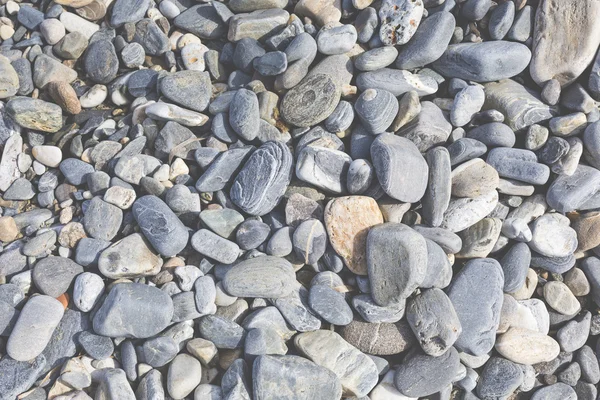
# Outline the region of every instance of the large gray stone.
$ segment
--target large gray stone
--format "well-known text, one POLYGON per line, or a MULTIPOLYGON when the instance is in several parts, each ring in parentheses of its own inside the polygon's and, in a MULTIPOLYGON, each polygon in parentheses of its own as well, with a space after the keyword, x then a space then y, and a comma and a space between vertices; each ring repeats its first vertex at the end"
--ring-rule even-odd
POLYGON ((55 298, 58 297, 67 291, 76 276, 84 272, 83 267, 69 259, 64 257, 50 256, 39 261, 33 269, 32 278, 36 286, 42 293, 55 298))

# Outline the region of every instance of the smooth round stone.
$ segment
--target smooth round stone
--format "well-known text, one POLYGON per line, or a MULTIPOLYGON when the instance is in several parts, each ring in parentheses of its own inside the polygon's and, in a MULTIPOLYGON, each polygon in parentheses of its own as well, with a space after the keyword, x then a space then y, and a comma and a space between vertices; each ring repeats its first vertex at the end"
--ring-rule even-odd
POLYGON ((194 392, 194 400, 222 400, 222 390, 220 386, 211 384, 199 384, 194 392))
POLYGON ((266 223, 256 220, 246 220, 238 226, 236 233, 236 242, 242 250, 247 250, 254 249, 261 245, 268 237, 271 231, 270 227, 266 223))
POLYGON ((444 215, 443 221, 441 225, 442 228, 448 229, 452 232, 459 232, 473 225, 485 217, 495 208, 498 201, 498 194, 495 190, 474 198, 464 198, 452 199, 444 215))
POLYGON ((330 243, 337 254, 342 257, 346 266, 353 272, 359 275, 367 275, 367 262, 366 251, 367 235, 370 227, 383 223, 383 217, 379 208, 374 199, 364 196, 348 196, 334 199, 327 204, 324 214, 324 219, 330 243))
POLYGON ((474 198, 489 193, 497 188, 499 184, 499 179, 498 174, 494 168, 479 158, 475 158, 460 165, 453 170, 451 174, 452 184, 452 195, 456 197, 465 197, 474 198))
POLYGON ((346 341, 360 350, 368 354, 377 355, 390 355, 397 354, 406 350, 414 345, 415 340, 410 328, 406 322, 390 323, 367 323, 355 320, 341 329, 340 333, 346 341))
POLYGON ((504 124, 496 122, 481 125, 471 130, 467 133, 467 137, 480 141, 489 147, 510 147, 514 146, 516 140, 514 132, 510 127, 504 124))
POLYGON ((238 324, 225 318, 218 316, 209 315, 201 318, 198 324, 198 329, 200 337, 213 342, 216 347, 220 349, 234 349, 242 347, 247 332, 238 324))
POLYGON ((354 61, 354 66, 361 71, 374 71, 391 65, 398 56, 398 50, 392 46, 383 46, 366 51, 357 56, 354 61))
POLYGON ((53 45, 59 42, 65 35, 65 27, 58 19, 50 18, 51 19, 46 19, 40 24, 39 28, 44 38, 48 44, 53 45))
POLYGON ((141 231, 159 254, 166 256, 173 256, 177 254, 187 245, 189 237, 187 229, 179 219, 163 201, 156 196, 148 195, 137 199, 132 208, 133 215, 140 227, 141 231))
POLYGON ((357 41, 358 34, 354 25, 343 25, 337 26, 333 25, 326 25, 321 28, 316 38, 318 50, 321 54, 330 55, 344 54, 351 50, 357 41))
POLYGON ((549 213, 540 217, 530 224, 532 234, 532 238, 529 245, 533 250, 547 257, 565 257, 574 252, 577 248, 577 233, 569 225, 569 220, 561 214, 555 213, 549 213))
POLYGON ((502 398, 507 397, 513 393, 523 382, 523 371, 522 367, 510 361, 500 357, 492 357, 486 362, 477 386, 477 394, 482 398, 489 398, 493 397, 502 398))
POLYGON ((83 273, 83 267, 69 259, 62 257, 50 256, 37 262, 33 269, 32 278, 36 286, 42 293, 55 298, 66 292, 77 275, 83 273))
POLYGON ((433 68, 445 78, 458 78, 478 82, 487 82, 510 78, 522 72, 528 65, 531 58, 531 51, 523 44, 505 41, 488 41, 479 43, 463 43, 450 45, 441 57, 432 64, 433 68))
POLYGON ((95 315, 93 321, 94 331, 101 335, 111 337, 146 338, 156 335, 170 324, 173 314, 173 302, 167 294, 159 289, 138 283, 121 283, 112 287, 110 291, 95 315))
POLYGON ((237 264, 226 273, 223 281, 223 287, 227 293, 233 296, 242 297, 277 298, 284 297, 291 293, 295 279, 296 281, 294 270, 290 263, 284 259, 270 256, 263 256, 242 261, 237 264))
POLYGON ((347 180, 346 184, 348 191, 352 194, 360 194, 366 192, 371 185, 375 174, 373 167, 369 161, 362 159, 355 159, 350 165, 348 169, 347 180))
POLYGON ((202 375, 202 370, 200 362, 195 358, 186 354, 179 354, 174 359, 169 366, 167 377, 167 389, 170 396, 175 399, 184 399, 199 385, 202 375))
POLYGON ((78 338, 78 342, 87 354, 94 359, 99 360, 103 360, 111 357, 114 351, 114 346, 112 340, 109 338, 104 336, 96 335, 88 331, 84 331, 79 334, 78 338))
POLYGON ((406 310, 406 314, 407 320, 415 336, 419 339, 419 343, 424 352, 429 355, 434 357, 438 357, 446 353, 460 335, 462 331, 461 324, 450 300, 442 290, 434 288, 422 292, 410 301, 406 310))
POLYGON ((2 197, 5 200, 14 200, 19 201, 32 199, 36 194, 33 186, 30 181, 25 178, 17 178, 4 193, 2 197))
POLYGON ((441 11, 430 16, 421 22, 413 36, 407 44, 400 49, 396 63, 397 68, 407 70, 425 66, 441 57, 451 40, 456 26, 456 21, 453 15, 449 12, 441 11))
POLYGON ((427 265, 427 248, 425 240, 420 234, 405 225, 397 223, 386 223, 369 229, 366 248, 368 272, 373 300, 379 305, 384 306, 397 302, 408 297, 421 283, 425 276, 427 265))
POLYGON ((64 307, 59 301, 49 296, 39 295, 30 298, 24 306, 20 313, 16 323, 8 339, 6 346, 6 353, 13 359, 17 361, 28 361, 33 359, 42 353, 50 341, 52 335, 62 318, 64 313, 64 307))
POLYGON ((205 60, 204 56, 209 49, 204 45, 200 43, 189 43, 184 46, 181 50, 182 61, 186 69, 201 72, 205 70, 205 60))
POLYGON ((235 179, 230 192, 231 200, 245 212, 254 215, 263 215, 271 211, 280 201, 290 181, 293 157, 287 146, 280 142, 271 141, 264 144, 252 154, 235 179))
POLYGON ((366 89, 358 98, 355 104, 355 111, 364 126, 370 133, 375 134, 385 132, 395 118, 398 111, 398 102, 394 96, 389 91, 378 89, 366 89))
POLYGON ((460 359, 455 348, 451 348, 446 353, 438 357, 435 357, 418 352, 414 352, 408 355, 398 367, 394 380, 396 388, 404 395, 410 397, 417 397, 428 396, 438 392, 451 383, 460 364, 460 359), (422 379, 426 376, 429 379, 422 379))
POLYGON ((76 277, 73 290, 73 300, 75 305, 80 311, 89 312, 96 304, 104 292, 104 282, 99 275, 89 272, 83 272, 76 277))
POLYGON ((494 347, 496 329, 499 323, 503 294, 504 279, 502 268, 496 260, 486 258, 469 261, 455 276, 447 291, 448 296, 454 306, 463 330, 455 343, 455 347, 460 350, 476 356, 489 352, 494 347))
POLYGON ((285 94, 282 101, 280 110, 285 121, 298 127, 309 127, 315 125, 324 120, 334 111, 340 99, 341 89, 329 75, 317 73, 306 78, 299 84, 295 86, 285 94))
POLYGON ((159 273, 163 262, 161 258, 152 252, 150 245, 141 234, 136 233, 126 237, 109 247, 100 254, 98 261, 98 270, 105 276, 112 279, 126 278, 130 278, 142 276, 153 276, 159 273))
POLYGON ((230 209, 223 209, 219 210, 205 210, 201 212, 199 216, 202 223, 214 232, 225 238, 232 239, 234 233, 237 227, 244 221, 244 217, 237 211, 230 209))
POLYGON ((379 36, 382 43, 386 45, 402 45, 408 42, 415 33, 418 27, 424 12, 424 6, 421 0, 412 1, 394 0, 385 0, 382 4, 379 10, 379 18, 382 22, 379 36))
POLYGON ((292 243, 295 252, 305 264, 313 265, 321 258, 325 252, 327 241, 327 235, 322 223, 318 220, 314 219, 310 219, 303 222, 294 230, 292 243))
POLYGON ((286 256, 292 253, 293 249, 292 239, 293 233, 293 227, 282 227, 274 232, 267 244, 266 249, 266 253, 273 256, 282 257, 286 256))
POLYGON ((308 400, 320 397, 327 398, 339 398, 342 394, 342 389, 338 377, 331 371, 304 358, 292 355, 280 356, 261 355, 254 362, 252 372, 255 399, 273 399, 280 398, 283 393, 294 393, 298 400, 308 400))
POLYGON ((61 172, 69 183, 76 186, 82 185, 86 181, 87 175, 95 171, 93 166, 85 162, 75 158, 67 158, 61 162, 59 167, 61 172))
POLYGON ((534 392, 530 399, 534 400, 574 400, 578 399, 576 391, 570 386, 562 382, 558 382, 551 385, 540 388, 534 392))
POLYGON ((374 388, 378 381, 378 371, 376 365, 369 357, 347 342, 339 335, 333 331, 317 330, 315 331, 302 333, 296 336, 294 342, 297 348, 308 358, 317 364, 334 372, 339 379, 345 394, 360 397, 367 395, 374 388))
POLYGON ((191 244, 194 249, 201 254, 213 259, 218 262, 225 264, 231 264, 238 258, 239 250, 238 245, 206 229, 201 229, 194 234, 191 238, 191 244))
POLYGON ((500 147, 491 150, 488 154, 486 161, 497 170, 500 177, 512 179, 535 185, 543 185, 548 181, 550 172, 549 168, 545 165, 538 163, 536 154, 528 150, 507 148, 500 147))
POLYGON ((288 64, 287 57, 285 53, 281 51, 277 51, 273 52, 269 52, 260 57, 253 60, 253 65, 257 72, 264 76, 274 76, 283 73, 287 68, 288 64))
POLYGON ((591 318, 591 313, 587 310, 585 313, 566 323, 563 327, 558 330, 556 337, 561 349, 568 352, 573 352, 584 346, 590 334, 591 318))
POLYGON ((214 280, 209 274, 205 276, 201 276, 196 279, 193 286, 195 294, 196 308, 199 313, 204 315, 216 313, 216 307, 215 303, 217 294, 217 289, 214 280))
POLYGON ((581 307, 579 302, 570 290, 564 283, 557 281, 552 281, 545 284, 543 288, 543 295, 548 305, 558 312, 564 315, 573 315, 579 311, 581 307))
POLYGON ((495 345, 495 349, 503 356, 509 360, 520 364, 531 365, 542 362, 547 362, 552 360, 557 357, 560 351, 560 346, 553 338, 539 332, 523 328, 513 327, 503 334, 499 336, 495 345))
POLYGON ((98 40, 93 42, 89 46, 84 59, 84 67, 88 77, 97 83, 106 84, 113 80, 116 76, 118 70, 119 62, 114 46, 109 40, 98 40))
POLYGON ((353 107, 349 102, 345 101, 340 101, 340 102, 334 111, 325 121, 325 126, 328 131, 333 132, 343 132, 349 129, 351 125, 354 120, 355 115, 353 107))
POLYGON ((123 214, 121 209, 104 201, 99 197, 95 197, 90 201, 89 206, 85 212, 83 220, 83 224, 87 233, 94 238, 109 241, 113 239, 120 229, 123 217, 123 214))
POLYGON ((575 357, 577 362, 581 368, 581 374, 582 380, 593 384, 597 384, 600 380, 600 367, 598 363, 597 356, 596 358, 594 352, 589 346, 585 345, 576 353, 575 357))
POLYGON ((376 173, 380 184, 384 191, 391 197, 402 202, 413 203, 419 201, 423 196, 426 190, 428 174, 428 165, 416 146, 408 139, 390 134, 382 134, 377 137, 371 146, 371 156, 376 173), (405 171, 411 171, 410 175, 406 175, 405 171))
POLYGON ((139 70, 132 73, 128 80, 127 88, 129 93, 134 97, 145 97, 156 91, 157 82, 158 78, 158 74, 156 71, 147 69, 148 70, 139 70))
POLYGON ((500 260, 500 263, 504 272, 504 292, 509 293, 514 292, 524 285, 531 259, 531 252, 528 245, 525 243, 515 243, 500 260))
POLYGON ((353 316, 352 310, 345 300, 343 295, 330 287, 325 285, 318 284, 316 285, 312 285, 309 291, 308 303, 312 310, 323 319, 331 324, 343 326, 352 322, 353 316))
POLYGON ((172 19, 178 16, 181 12, 177 6, 173 2, 169 1, 164 1, 159 4, 159 9, 164 16, 170 19, 172 19))
POLYGON ((515 3, 511 2, 504 2, 506 3, 499 4, 491 13, 488 27, 491 39, 496 40, 502 40, 507 34, 513 25, 515 14, 515 3))
POLYGON ((475 114, 480 111, 484 103, 485 97, 484 91, 480 86, 472 85, 464 88, 455 96, 451 111, 450 112, 450 119, 453 125, 459 127, 463 126, 469 123, 475 114))
POLYGON ((62 109, 58 105, 41 100, 25 97, 14 97, 6 103, 5 112, 15 123, 24 128, 53 133, 58 131, 63 126, 62 117, 62 109))
POLYGON ((390 92, 395 96, 399 96, 410 91, 416 91, 419 96, 424 96, 435 93, 438 89, 438 84, 432 77, 424 75, 413 74, 408 71, 389 68, 382 68, 377 70, 362 73, 357 76, 356 81, 356 85, 360 91, 364 91, 369 88, 386 90, 390 92))
POLYGON ((529 127, 526 136, 525 148, 534 151, 538 150, 544 146, 548 139, 549 132, 548 129, 537 124, 534 124, 529 127))
POLYGON ((126 67, 131 68, 136 68, 144 64, 145 56, 145 52, 143 46, 138 43, 133 42, 126 45, 121 51, 121 58, 126 67))

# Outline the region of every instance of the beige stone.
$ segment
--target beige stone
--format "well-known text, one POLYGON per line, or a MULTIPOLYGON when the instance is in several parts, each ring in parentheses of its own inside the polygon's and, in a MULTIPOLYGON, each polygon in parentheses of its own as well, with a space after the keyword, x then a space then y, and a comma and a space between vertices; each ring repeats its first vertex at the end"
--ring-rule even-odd
POLYGON ((552 360, 557 357, 560 351, 560 346, 554 339, 549 336, 536 331, 520 328, 511 328, 504 334, 500 335, 497 339, 495 346, 496 351, 509 360, 520 364, 531 365, 542 362, 547 362, 552 360))
POLYGON ((317 26, 322 26, 329 23, 335 23, 340 21, 342 8, 341 4, 341 0, 300 0, 296 5, 294 9, 294 13, 300 16, 304 16, 310 18, 317 26))
POLYGON ((369 228, 384 222, 382 214, 375 200, 370 197, 362 196, 348 196, 335 199, 327 204, 324 215, 325 224, 332 247, 344 260, 347 267, 353 272, 360 275, 367 275, 366 250, 366 240, 369 228))
POLYGON ((452 184, 452 195, 456 197, 466 197, 473 198, 490 192, 496 189, 499 183, 499 175, 495 169, 480 158, 475 158, 455 167, 451 174, 452 184))
POLYGON ((537 286, 538 282, 538 278, 537 274, 531 267, 528 271, 525 282, 521 288, 512 293, 510 293, 515 299, 519 300, 523 300, 530 299, 534 292, 537 286))
POLYGON ((19 233, 19 230, 14 220, 11 216, 2 216, 0 219, 0 242, 4 242, 6 243, 11 242, 16 238, 19 233))
POLYGON ((456 258, 485 258, 490 253, 498 239, 499 238, 502 226, 502 221, 497 218, 485 218, 459 233, 463 244, 460 252, 456 254, 456 258))
POLYGON ((567 285, 562 282, 556 281, 552 281, 545 284, 543 288, 543 294, 547 304, 558 312, 564 315, 574 315, 579 311, 581 307, 579 302, 567 285))
POLYGON ((61 246, 69 248, 75 248, 81 239, 87 237, 85 230, 82 224, 78 222, 70 222, 62 228, 58 237, 58 241, 61 246))
POLYGON ((586 251, 600 245, 600 212, 595 211, 583 214, 568 215, 571 220, 572 227, 577 233, 578 246, 577 251, 586 251))

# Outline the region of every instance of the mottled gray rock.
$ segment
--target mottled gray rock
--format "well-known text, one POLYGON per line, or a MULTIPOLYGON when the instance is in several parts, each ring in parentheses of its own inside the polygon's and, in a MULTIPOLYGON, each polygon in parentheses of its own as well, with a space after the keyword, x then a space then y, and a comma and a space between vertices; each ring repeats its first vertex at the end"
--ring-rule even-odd
POLYGON ((77 275, 83 273, 83 267, 65 257, 50 256, 39 261, 33 269, 32 278, 36 286, 42 293, 55 298, 66 292, 77 275))
POLYGON ((559 382, 551 385, 540 388, 534 392, 530 399, 534 400, 575 400, 578 398, 576 393, 574 389, 566 384, 559 382))
POLYGON ((64 309, 61 303, 57 300, 49 296, 39 295, 29 299, 21 311, 18 319, 8 339, 6 346, 6 352, 13 359, 17 361, 27 361, 32 360, 43 352, 49 342, 54 331, 58 325, 64 313, 64 309))
POLYGON ((440 58, 446 49, 453 35, 456 23, 454 16, 450 12, 443 11, 434 14, 427 18, 419 25, 410 41, 400 50, 396 63, 397 68, 406 70, 424 66, 440 58))
POLYGON ((116 398, 126 400, 135 400, 135 395, 127 379, 126 373, 122 369, 112 368, 106 368, 101 376, 100 382, 96 390, 96 396, 103 398, 116 398))
POLYGON ((137 399, 143 400, 147 400, 156 399, 161 400, 165 398, 164 390, 163 385, 163 379, 161 373, 157 369, 153 369, 146 373, 140 381, 135 394, 137 399))
POLYGON ((476 259, 468 262, 456 275, 447 291, 448 296, 454 306, 463 330, 455 343, 456 349, 476 356, 484 354, 493 348, 495 340, 495 335, 499 322, 503 296, 504 278, 502 268, 496 260, 490 259, 476 259))
POLYGON ((309 296, 308 300, 310 308, 323 319, 328 322, 335 325, 347 325, 352 321, 353 315, 350 307, 345 300, 343 295, 327 285, 316 284, 318 285, 312 285, 309 291, 309 296))
POLYGON ((105 276, 109 278, 114 279, 144 276, 153 276, 159 273, 163 262, 161 258, 152 252, 150 245, 141 234, 135 233, 124 238, 108 248, 101 253, 98 260, 98 270, 105 276))
POLYGON ((356 28, 350 24, 343 24, 345 25, 336 26, 326 25, 322 27, 316 37, 318 49, 321 54, 332 55, 344 54, 351 50, 356 43, 358 36, 356 28))
POLYGON ((375 363, 367 356, 345 341, 341 336, 334 332, 322 330, 316 330, 318 331, 302 333, 296 336, 294 342, 297 348, 315 363, 334 372, 339 379, 345 393, 355 396, 361 397, 370 392, 373 387, 377 384, 378 378, 378 372, 375 363))
POLYGON ((341 194, 347 192, 345 187, 347 171, 352 161, 351 157, 342 151, 316 145, 306 145, 300 152, 297 157, 296 164, 296 176, 301 180, 311 184, 323 190, 337 194, 341 194))
MULTIPOLYGON (((450 119, 453 125, 458 127, 463 126, 470 122, 475 114, 481 110, 485 100, 485 94, 483 89, 479 86, 472 85, 466 87, 456 94, 450 114, 450 119)), ((480 140, 476 137, 473 138, 480 140)))
POLYGON ((258 135, 260 117, 259 114, 259 106, 258 99, 255 93, 246 89, 238 89, 231 102, 229 110, 229 122, 234 131, 244 140, 251 141, 258 135))
POLYGON ((377 137, 371 146, 371 156, 379 182, 386 193, 391 197, 400 201, 412 203, 416 202, 422 198, 425 192, 427 184, 428 168, 426 161, 420 153, 418 149, 410 140, 390 134, 382 134, 377 137), (407 175, 405 171, 411 171, 411 175, 407 175))
POLYGON ((291 178, 292 162, 292 154, 285 144, 271 141, 264 144, 252 154, 233 182, 230 194, 232 201, 245 212, 254 215, 263 215, 271 211, 279 202, 282 197, 291 178))
POLYGON ((212 87, 208 73, 199 71, 187 70, 170 74, 160 79, 159 84, 161 93, 170 100, 180 105, 193 110, 201 112, 207 108, 212 92, 212 87))
POLYGON ((302 332, 313 331, 319 329, 321 325, 320 319, 313 314, 308 305, 308 290, 298 283, 296 283, 291 293, 284 297, 273 300, 273 303, 281 313, 285 319, 293 329, 302 332))
POLYGON ((445 143, 450 135, 452 130, 452 126, 447 117, 438 106, 429 101, 425 101, 420 104, 420 110, 416 116, 405 124, 398 130, 397 134, 411 140, 421 152, 425 152, 436 145, 440 145, 445 143))
POLYGON ((25 97, 14 97, 6 103, 5 111, 8 116, 18 125, 24 128, 37 130, 51 133, 56 132, 63 126, 62 117, 62 109, 58 105, 41 100, 25 97))
POLYGON ((573 175, 560 175, 550 186, 546 195, 546 200, 551 208, 564 213, 580 209, 586 209, 586 202, 593 201, 597 192, 600 187, 600 171, 594 168, 580 164, 576 169, 573 175))
POLYGON ((210 341, 219 349, 234 349, 242 347, 246 336, 246 331, 238 324, 225 318, 218 316, 208 315, 200 318, 198 325, 199 336, 210 341))
POLYGON ((440 391, 452 381, 460 364, 458 353, 455 348, 450 348, 446 353, 438 357, 435 357, 414 351, 408 355, 398 367, 394 380, 396 388, 404 395, 410 397, 417 397, 428 396, 440 391), (423 377, 428 377, 428 379, 423 379, 423 377))
POLYGON ((87 233, 94 238, 109 241, 113 239, 120 229, 123 218, 123 213, 121 209, 113 205, 106 202, 98 196, 92 199, 84 215, 83 222, 84 227, 87 233))
POLYGON ((504 41, 489 41, 478 43, 463 43, 450 45, 441 57, 433 63, 433 68, 446 78, 459 78, 479 82, 495 81, 512 77, 522 72, 527 66, 531 58, 531 52, 526 46, 519 43, 504 41))
POLYGON ((253 392, 255 400, 283 400, 292 395, 299 400, 309 400, 320 397, 327 398, 339 398, 342 394, 342 389, 338 377, 331 371, 304 358, 292 355, 286 356, 278 356, 264 355, 258 357, 253 364, 253 392))
POLYGON ((600 368, 598 360, 593 350, 589 346, 585 345, 576 353, 575 358, 577 362, 581 368, 581 376, 583 380, 592 384, 597 384, 600 380, 600 368))
POLYGON ((160 332, 170 324, 173 314, 173 303, 168 294, 156 288, 137 283, 121 283, 114 286, 110 291, 95 315, 93 321, 94 331, 101 335, 111 337, 146 338, 153 336, 160 332))
POLYGON ((450 300, 442 290, 434 288, 422 292, 410 301, 407 307, 406 314, 407 320, 421 347, 425 353, 431 356, 436 357, 443 355, 451 347, 462 332, 462 328, 458 317, 450 300))
MULTIPOLYGON (((17 361, 10 357, 3 357, 0 361, 0 368, 4 373, 0 375, 0 392, 6 400, 17 398, 17 396, 26 391, 33 385, 39 375, 43 373, 43 369, 47 366, 46 358, 42 355, 30 361, 17 361)), ((45 391, 43 395, 45 396, 45 391)))
POLYGON ((109 358, 113 354, 114 350, 114 346, 112 340, 109 338, 104 336, 96 335, 88 331, 84 331, 79 334, 78 338, 78 342, 86 353, 91 357, 97 360, 101 360, 109 358))
POLYGON ((285 297, 291 293, 294 286, 295 278, 294 270, 289 262, 281 258, 269 256, 265 256, 248 259, 240 262, 230 269, 226 274, 223 280, 223 289, 232 296, 243 297, 276 298, 285 297))
POLYGON ((491 12, 489 25, 488 26, 490 37, 494 40, 502 40, 507 34, 512 27, 515 15, 515 3, 511 2, 507 2, 499 5, 491 12))
POLYGON ((350 165, 348 169, 346 186, 350 194, 361 194, 366 192, 371 186, 375 175, 373 167, 369 161, 362 159, 355 159, 350 165))
POLYGON ((583 313, 583 314, 568 322, 557 331, 556 338, 560 346, 563 351, 572 352, 576 351, 584 346, 590 334, 591 316, 591 312, 587 311, 583 313))
POLYGON ((217 293, 215 283, 213 277, 209 275, 205 275, 197 278, 194 283, 194 287, 196 306, 197 311, 203 315, 216 313, 216 307, 215 302, 217 293))
POLYGON ((382 23, 380 28, 380 32, 379 36, 381 41, 386 45, 401 45, 407 43, 415 33, 423 15, 424 7, 422 0, 413 1, 395 0, 385 0, 382 4, 379 10, 379 17, 382 23))
POLYGON ((219 154, 200 177, 196 183, 196 189, 200 192, 212 192, 221 190, 227 186, 242 167, 253 151, 255 147, 249 146, 231 149, 219 154))
POLYGON ((427 267, 427 248, 425 240, 420 234, 405 225, 397 223, 387 223, 371 228, 367 237, 367 263, 372 297, 377 304, 384 306, 408 297, 420 284, 424 279, 427 267))
POLYGON ((239 248, 237 244, 222 237, 206 229, 199 229, 191 238, 191 244, 193 248, 201 254, 213 259, 218 262, 226 264, 231 264, 238 258, 239 252, 239 248))
POLYGON ((263 40, 273 32, 279 30, 285 26, 289 19, 289 13, 284 10, 276 8, 259 10, 246 14, 240 14, 232 16, 229 20, 229 30, 226 38, 233 43, 245 38, 250 38, 258 40, 263 40))
POLYGON ((444 213, 448 206, 451 195, 451 173, 450 156, 448 150, 442 146, 438 146, 431 149, 427 152, 426 159, 428 166, 428 179, 427 188, 422 199, 422 207, 423 205, 422 215, 424 219, 430 226, 435 227, 439 226, 442 222, 444 213))
POLYGON ((521 384, 523 380, 523 371, 519 365, 500 357, 492 357, 485 365, 477 386, 477 394, 482 398, 499 398, 508 396, 514 392, 521 384))
POLYGON ((180 252, 187 245, 189 237, 187 229, 179 219, 163 201, 156 196, 148 195, 137 199, 132 208, 133 214, 142 232, 158 253, 165 256, 173 256, 180 252))
POLYGON ((538 162, 536 154, 528 150, 521 149, 501 148, 495 148, 490 151, 486 159, 487 163, 494 167, 500 176, 504 178, 514 179, 523 182, 538 185, 544 185, 548 180, 550 172, 549 168, 545 165, 538 162))
POLYGON ((515 292, 524 285, 527 275, 531 258, 531 252, 526 243, 515 243, 499 261, 502 267, 504 274, 504 292, 509 293, 515 292))
POLYGON ((324 74, 313 74, 305 79, 285 94, 280 107, 283 119, 293 125, 300 127, 307 127, 315 125, 320 122, 325 120, 335 109, 340 99, 341 92, 340 88, 335 82, 331 76, 324 74))
POLYGON ((17 178, 4 193, 2 197, 5 200, 12 200, 19 201, 32 199, 35 195, 34 187, 30 181, 24 178, 17 178))
POLYGON ((175 26, 182 28, 196 35, 202 39, 213 39, 224 36, 228 28, 219 15, 217 11, 212 5, 206 4, 201 4, 190 7, 175 18, 173 22, 175 26))
POLYGON ((110 41, 106 40, 97 40, 90 44, 86 52, 84 59, 84 67, 88 77, 97 83, 106 84, 113 80, 118 72, 119 60, 114 47, 110 41))

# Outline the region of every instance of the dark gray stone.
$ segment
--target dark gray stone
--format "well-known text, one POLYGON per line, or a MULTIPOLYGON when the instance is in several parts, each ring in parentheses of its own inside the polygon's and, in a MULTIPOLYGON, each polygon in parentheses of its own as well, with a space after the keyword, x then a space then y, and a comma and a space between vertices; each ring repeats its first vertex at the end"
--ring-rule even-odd
POLYGON ((229 122, 234 131, 244 140, 251 141, 255 139, 258 134, 260 123, 260 116, 258 99, 255 93, 246 89, 238 89, 230 104, 229 113, 229 122))
POLYGON ((287 57, 285 53, 281 51, 276 51, 272 52, 269 52, 260 57, 253 60, 253 65, 257 72, 264 76, 272 76, 277 75, 284 72, 287 68, 287 57))
POLYGON ((144 49, 146 54, 155 56, 159 56, 166 52, 170 49, 170 45, 168 37, 152 19, 143 19, 136 23, 136 28, 133 40, 141 45, 144 49))
POLYGON ((286 145, 280 142, 267 142, 254 152, 249 158, 235 179, 230 192, 231 200, 246 213, 253 215, 263 215, 271 211, 280 201, 291 179, 293 157, 286 145))
POLYGON ((93 166, 78 159, 74 158, 67 158, 62 161, 59 167, 61 172, 69 183, 76 186, 82 185, 86 181, 87 175, 95 171, 93 166))
POLYGON ((0 392, 2 395, 2 400, 9 400, 16 399, 18 395, 28 390, 34 384, 46 365, 46 358, 42 355, 30 361, 17 361, 9 357, 3 357, 0 361, 0 369, 3 373, 0 376, 0 392))
POLYGON ((227 26, 223 21, 214 7, 209 4, 201 4, 190 7, 175 18, 173 22, 176 27, 182 28, 196 35, 202 39, 215 39, 224 36, 227 31, 227 26))
POLYGON ((529 247, 526 243, 515 243, 499 261, 504 273, 504 292, 509 293, 515 292, 524 285, 528 272, 532 256, 529 247))
POLYGON ((510 127, 504 124, 496 122, 491 122, 493 123, 484 124, 472 129, 467 132, 467 137, 480 141, 488 147, 513 147, 516 140, 515 134, 510 127))
POLYGON ((78 336, 77 340, 85 352, 91 357, 97 360, 102 360, 111 357, 114 351, 114 347, 113 343, 111 339, 105 336, 96 335, 88 331, 82 331, 78 336))
POLYGON ((373 134, 378 134, 386 131, 393 121, 398 111, 398 102, 392 93, 381 89, 367 89, 357 99, 354 106, 356 112, 362 123, 363 127, 373 134))
POLYGON ((77 275, 84 272, 83 267, 69 259, 64 257, 50 256, 37 262, 33 269, 32 278, 36 286, 42 293, 56 298, 66 292, 77 275))
POLYGON ((281 313, 290 326, 297 331, 304 332, 313 331, 319 329, 321 325, 320 319, 314 315, 308 304, 308 300, 309 292, 304 286, 297 284, 290 294, 285 297, 274 299, 273 303, 281 313))
POLYGON ((160 131, 156 137, 154 145, 156 158, 167 159, 171 156, 171 152, 175 156, 188 160, 193 159, 197 149, 201 147, 200 141, 194 140, 196 137, 193 132, 184 126, 174 121, 168 121, 160 131))
POLYGON ((26 4, 22 7, 20 7, 17 16, 18 22, 33 32, 41 24, 44 19, 44 13, 38 10, 29 4, 26 4))
POLYGON ((98 196, 91 200, 88 207, 85 212, 83 220, 83 224, 86 231, 93 238, 109 241, 115 237, 120 229, 123 218, 123 213, 120 208, 106 202, 98 196))
POLYGON ((97 83, 105 84, 111 82, 117 75, 119 64, 119 60, 113 44, 107 40, 97 40, 89 45, 84 58, 84 67, 88 77, 92 80, 97 83))
POLYGON ((173 314, 173 302, 167 294, 159 289, 138 283, 121 283, 114 286, 110 291, 95 315, 93 321, 94 331, 101 335, 111 337, 146 338, 156 335, 170 324, 173 314))
MULTIPOLYGON (((315 186, 320 189, 337 194, 341 194, 346 192, 346 177, 348 169, 352 160, 347 154, 342 151, 316 145, 319 141, 315 141, 314 144, 307 145, 299 151, 296 162, 296 176, 301 180, 315 186)), ((297 146, 296 151, 299 150, 297 146)))
POLYGON ((145 69, 136 71, 130 75, 127 84, 127 89, 130 94, 134 97, 148 97, 151 93, 156 92, 158 77, 158 72, 150 69, 145 69))
POLYGON ((438 357, 435 357, 414 351, 407 356, 399 366, 394 377, 394 383, 397 389, 404 395, 410 397, 417 397, 428 396, 440 391, 454 380, 457 371, 460 365, 460 361, 457 350, 451 347, 446 353, 438 357), (427 380, 422 378, 427 376, 427 380))
POLYGON ((136 22, 143 18, 150 5, 151 0, 117 0, 113 6, 110 23, 113 27, 117 28, 129 22, 136 22))
POLYGON ((451 161, 452 166, 460 164, 478 157, 486 153, 487 151, 487 146, 481 142, 477 140, 469 138, 461 138, 448 146, 448 151, 450 155, 451 161))
POLYGON ((512 27, 515 15, 515 2, 504 2, 506 3, 499 4, 491 13, 488 27, 491 39, 496 40, 502 40, 507 34, 512 27))
POLYGON ((591 313, 588 311, 568 322, 556 332, 556 338, 562 350, 569 352, 573 352, 584 346, 589 336, 591 321, 591 313))
POLYGON ((270 227, 266 223, 256 220, 249 219, 245 221, 237 227, 236 236, 236 242, 242 250, 247 250, 254 249, 261 245, 268 237, 271 231, 270 227))
POLYGON ((325 74, 317 73, 308 77, 285 94, 282 101, 280 109, 284 120, 289 123, 298 127, 307 127, 315 125, 324 120, 332 114, 340 100, 341 90, 331 76, 325 74))
POLYGON ((246 331, 240 325, 223 317, 211 315, 207 315, 200 319, 198 325, 199 336, 214 343, 217 348, 222 349, 234 349, 243 347, 244 339, 245 341, 246 331))
POLYGON ((458 350, 477 356, 485 354, 494 347, 496 331, 500 321, 500 313, 503 300, 503 294, 504 278, 502 269, 499 263, 492 258, 470 260, 455 276, 447 291, 448 296, 454 306, 463 330, 455 344, 458 350))
POLYGON ((441 146, 437 146, 429 150, 426 155, 426 159, 428 166, 428 179, 427 188, 422 199, 422 218, 432 227, 436 227, 441 225, 444 213, 448 207, 451 195, 451 165, 450 154, 446 148, 441 146))
POLYGON ((507 397, 515 391, 521 384, 523 380, 523 370, 519 365, 503 358, 499 357, 492 357, 485 365, 477 386, 477 394, 482 398, 502 398, 507 397))

